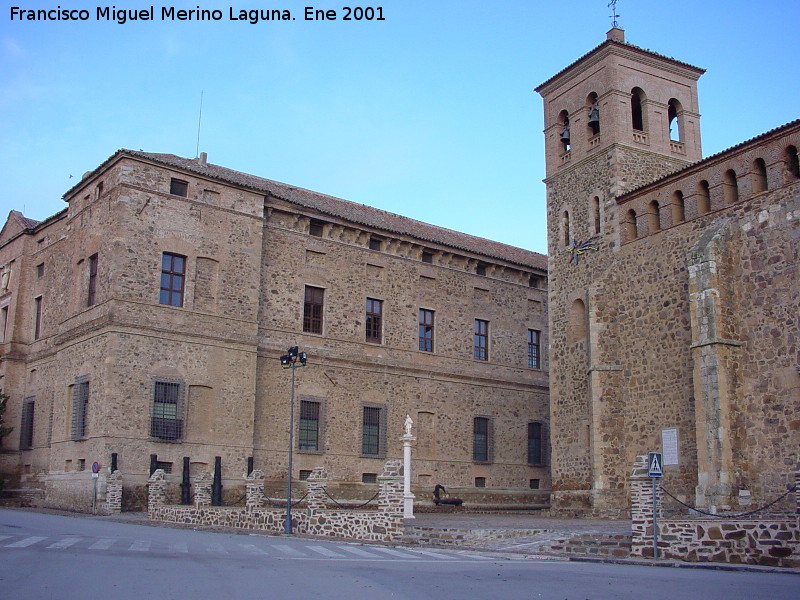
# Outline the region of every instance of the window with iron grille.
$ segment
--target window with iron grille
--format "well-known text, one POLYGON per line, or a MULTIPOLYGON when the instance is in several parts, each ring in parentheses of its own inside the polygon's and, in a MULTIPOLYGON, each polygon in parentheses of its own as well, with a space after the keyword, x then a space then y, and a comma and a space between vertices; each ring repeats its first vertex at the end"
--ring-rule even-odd
POLYGON ((38 340, 41 334, 42 318, 42 296, 40 296, 35 298, 35 319, 34 336, 34 340, 38 340))
POLYGON ((151 421, 151 436, 167 441, 179 441, 183 436, 183 424, 182 403, 183 387, 181 382, 170 380, 155 380, 154 385, 154 391, 151 421))
POLYGON ((324 288, 305 286, 303 325, 303 331, 310 333, 321 334, 323 329, 324 288))
POLYGON ((488 361, 489 357, 488 349, 489 333, 489 322, 484 320, 475 319, 474 326, 474 358, 477 360, 488 361))
POLYGON ((539 422, 528 422, 528 458, 527 462, 532 465, 545 465, 545 427, 543 423, 539 422))
POLYGON ((317 237, 322 237, 324 232, 324 227, 325 223, 321 221, 315 220, 312 219, 309 224, 309 235, 317 237))
POLYGON ((89 383, 88 376, 84 376, 76 379, 72 389, 71 440, 79 440, 86 437, 87 429, 88 406, 89 400, 89 383))
POLYGON ((172 178, 170 182, 170 194, 184 197, 188 197, 188 182, 178 179, 172 178))
POLYGON ((382 307, 383 301, 370 298, 366 298, 366 342, 381 343, 382 339, 382 307))
POLYGON ((487 417, 475 417, 473 421, 473 461, 478 462, 491 462, 491 420, 487 417))
POLYGON ((320 409, 321 403, 317 401, 300 400, 300 415, 298 437, 298 446, 299 450, 316 451, 320 450, 320 409))
POLYGON ((186 257, 181 255, 165 252, 162 256, 162 263, 159 304, 181 307, 183 306, 184 290, 186 267, 186 257))
POLYGON ((541 364, 540 359, 540 341, 541 331, 530 329, 528 331, 528 368, 539 369, 541 364))
POLYGON ((88 283, 87 306, 93 306, 96 302, 97 269, 98 265, 98 254, 94 254, 88 258, 88 283))
POLYGON ((22 414, 20 430, 20 450, 24 450, 32 448, 33 444, 34 419, 35 407, 35 397, 31 397, 24 400, 22 414))
POLYGON ((434 348, 434 310, 420 309, 419 312, 419 351, 433 352, 434 348))
POLYGON ((362 431, 362 454, 370 456, 380 456, 385 454, 385 437, 384 408, 375 406, 363 406, 362 431))

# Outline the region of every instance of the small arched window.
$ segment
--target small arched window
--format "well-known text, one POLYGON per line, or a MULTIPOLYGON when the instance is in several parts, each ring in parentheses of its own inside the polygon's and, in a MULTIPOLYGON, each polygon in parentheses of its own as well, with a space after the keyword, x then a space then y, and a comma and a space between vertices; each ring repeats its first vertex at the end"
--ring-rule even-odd
POLYGON ((584 302, 580 298, 573 301, 569 311, 567 334, 569 344, 575 343, 585 339, 587 334, 587 316, 584 302))
POLYGON ((702 180, 697 184, 696 194, 697 198, 696 203, 696 210, 698 216, 706 214, 710 211, 710 194, 709 185, 706 180, 702 180))
POLYGON ((729 168, 723 175, 723 198, 725 203, 729 204, 737 202, 739 198, 737 177, 735 171, 729 168))
POLYGON ((597 93, 593 92, 587 96, 586 102, 588 117, 587 121, 588 129, 588 134, 590 138, 600 133, 600 113, 597 93))
POLYGON ((800 158, 798 155, 798 151, 796 147, 790 144, 786 150, 786 159, 787 171, 789 175, 795 178, 800 178, 800 158))
POLYGON ((637 215, 634 209, 629 209, 626 214, 626 217, 623 225, 625 241, 632 241, 638 238, 637 225, 637 215))
POLYGON ((601 225, 600 200, 598 196, 594 196, 591 203, 592 205, 592 210, 594 225, 594 233, 599 234, 601 230, 601 225))
POLYGON ((562 217, 562 222, 563 242, 564 246, 568 246, 570 243, 570 217, 568 211, 564 211, 562 217))
POLYGON ((567 110, 562 110, 559 114, 558 120, 559 126, 559 140, 561 144, 563 152, 567 152, 571 149, 570 136, 570 124, 568 112, 567 110))
POLYGON ((668 107, 668 116, 670 136, 670 140, 675 141, 683 141, 683 134, 682 130, 683 126, 682 119, 682 114, 683 110, 679 101, 673 98, 669 100, 668 107))
POLYGON ((649 203, 648 222, 648 233, 653 233, 657 232, 661 230, 660 215, 660 208, 659 204, 655 199, 649 203))
POLYGON ((645 98, 645 94, 641 88, 636 87, 631 90, 631 109, 632 129, 639 131, 645 131, 645 126, 643 109, 643 105, 645 98))
POLYGON ((671 206, 672 221, 673 225, 683 222, 685 219, 685 206, 683 192, 677 189, 672 195, 671 206))
POLYGON ((765 161, 758 157, 753 163, 752 176, 752 192, 755 194, 767 191, 768 187, 767 172, 765 161))

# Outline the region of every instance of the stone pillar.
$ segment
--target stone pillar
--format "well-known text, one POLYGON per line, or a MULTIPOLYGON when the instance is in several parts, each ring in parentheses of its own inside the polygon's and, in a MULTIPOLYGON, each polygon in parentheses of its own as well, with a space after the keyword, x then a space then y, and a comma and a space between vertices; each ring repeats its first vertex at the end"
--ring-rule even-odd
POLYGON ((211 506, 213 475, 206 470, 195 479, 195 495, 194 502, 196 507, 204 506, 211 506))
POLYGON ((312 472, 307 479, 308 487, 307 504, 309 513, 313 514, 321 511, 327 508, 326 495, 325 489, 328 483, 329 475, 324 466, 318 466, 312 472))
POLYGON ((391 459, 386 462, 382 471, 378 477, 379 491, 378 505, 380 511, 390 515, 395 515, 402 518, 403 510, 402 477, 400 473, 402 462, 396 459, 391 459))
MULTIPOLYGON (((631 511, 631 525, 632 541, 631 556, 653 557, 653 485, 652 478, 648 476, 648 466, 647 455, 641 455, 636 458, 630 477, 631 511)), ((658 483, 656 487, 657 517, 661 516, 662 499, 663 494, 658 483)))
POLYGON ((123 487, 122 476, 119 470, 116 470, 107 477, 106 494, 104 506, 104 511, 108 514, 117 514, 121 513, 123 487))
POLYGON ((411 474, 412 470, 411 461, 411 444, 418 439, 411 434, 411 427, 414 423, 407 414, 405 425, 407 431, 400 439, 403 444, 403 517, 409 519, 414 519, 414 501, 415 497, 411 491, 411 474))
POLYGON ((266 499, 264 491, 264 473, 260 470, 253 470, 249 475, 245 474, 244 476, 246 483, 246 509, 259 508, 263 506, 266 499))
POLYGON ((148 492, 148 514, 149 518, 155 518, 155 512, 157 508, 166 504, 166 481, 164 469, 156 469, 150 477, 147 484, 148 492))

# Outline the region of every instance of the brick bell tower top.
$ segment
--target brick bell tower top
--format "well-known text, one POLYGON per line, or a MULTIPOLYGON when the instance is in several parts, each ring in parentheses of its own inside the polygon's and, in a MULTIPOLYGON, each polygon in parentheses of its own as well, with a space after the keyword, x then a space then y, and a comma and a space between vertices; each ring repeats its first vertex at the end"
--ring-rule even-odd
POLYGON ((602 148, 619 145, 657 154, 680 163, 689 164, 702 159, 697 80, 704 73, 703 69, 644 49, 626 42, 624 30, 613 26, 604 42, 537 87, 536 91, 543 97, 546 147, 546 170, 548 178, 573 166, 602 148))

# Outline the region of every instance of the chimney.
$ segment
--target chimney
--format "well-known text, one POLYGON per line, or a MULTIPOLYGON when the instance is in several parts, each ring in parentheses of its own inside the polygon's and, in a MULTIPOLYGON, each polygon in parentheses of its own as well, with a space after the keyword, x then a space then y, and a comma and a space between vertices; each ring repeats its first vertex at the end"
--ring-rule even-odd
POLYGON ((207 166, 207 153, 205 152, 201 152, 199 158, 199 164, 203 166, 207 166))
POLYGON ((607 40, 624 43, 625 39, 624 30, 618 27, 614 27, 608 31, 607 36, 607 40))

